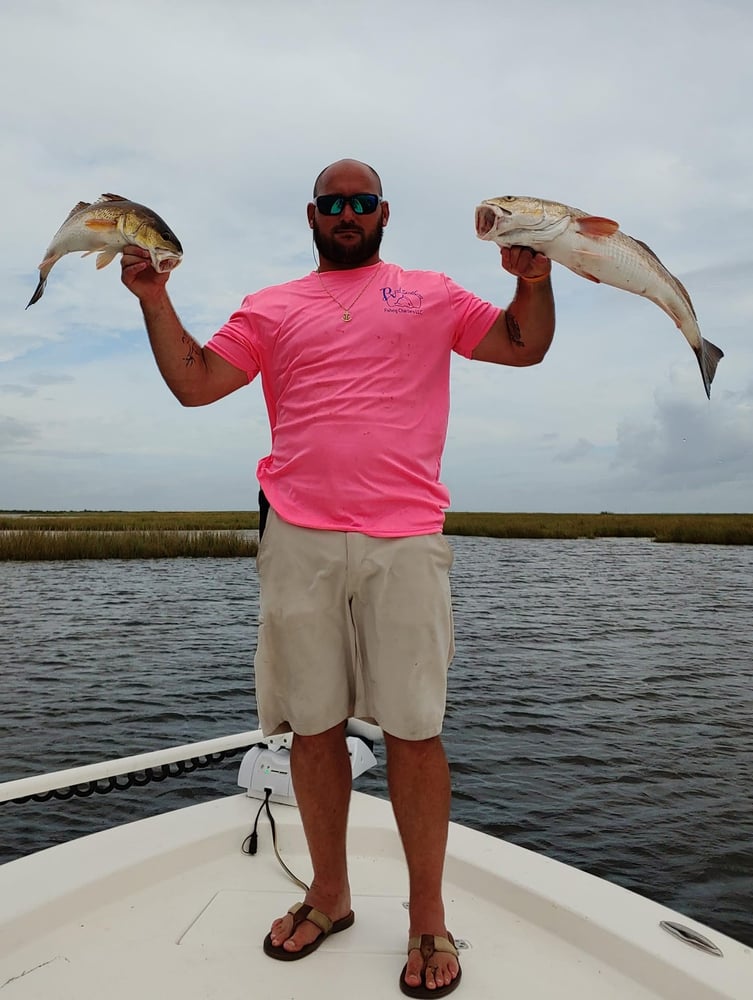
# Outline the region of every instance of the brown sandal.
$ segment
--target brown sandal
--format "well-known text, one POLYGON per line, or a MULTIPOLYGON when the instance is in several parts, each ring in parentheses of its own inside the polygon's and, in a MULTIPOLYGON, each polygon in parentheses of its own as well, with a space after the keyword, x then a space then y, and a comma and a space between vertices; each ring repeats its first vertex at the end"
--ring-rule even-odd
POLYGON ((424 972, 421 984, 414 987, 408 985, 405 981, 405 975, 407 968, 407 963, 403 968, 399 982, 400 990, 404 995, 422 1000, 447 996, 459 985, 462 973, 460 967, 456 977, 448 984, 430 989, 425 984, 425 970, 429 961, 435 952, 448 953, 458 957, 458 951, 452 935, 448 933, 448 938, 426 934, 409 939, 408 952, 416 949, 420 950, 424 963, 424 972))
POLYGON ((321 932, 313 941, 296 951, 289 951, 281 945, 273 945, 270 932, 265 938, 263 944, 263 951, 270 957, 284 961, 291 961, 301 959, 315 951, 330 934, 337 933, 350 927, 354 922, 354 914, 352 910, 344 917, 334 922, 325 914, 307 904, 298 902, 287 911, 293 916, 293 926, 291 932, 291 937, 299 925, 306 920, 312 922, 321 932))

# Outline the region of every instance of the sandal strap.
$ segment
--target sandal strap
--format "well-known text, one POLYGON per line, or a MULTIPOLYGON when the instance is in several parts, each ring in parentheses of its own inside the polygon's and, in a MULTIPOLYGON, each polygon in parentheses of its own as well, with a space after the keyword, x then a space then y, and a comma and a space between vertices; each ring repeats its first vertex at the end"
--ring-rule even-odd
POLYGON ((408 952, 415 949, 420 951, 425 962, 436 952, 448 953, 458 957, 458 951, 454 943, 454 940, 450 934, 449 938, 427 934, 409 938, 408 947, 408 952))
POLYGON ((297 928, 301 923, 307 920, 313 923, 321 930, 324 935, 328 935, 332 928, 333 924, 331 920, 327 915, 307 904, 299 902, 289 908, 288 912, 293 916, 293 929, 297 928))

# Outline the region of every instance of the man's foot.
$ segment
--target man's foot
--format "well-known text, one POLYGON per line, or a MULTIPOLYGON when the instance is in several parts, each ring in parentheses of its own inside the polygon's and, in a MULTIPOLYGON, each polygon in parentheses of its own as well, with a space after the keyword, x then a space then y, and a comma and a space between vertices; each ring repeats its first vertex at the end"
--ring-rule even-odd
POLYGON ((412 937, 409 941, 408 960, 401 974, 400 989, 406 995, 418 998, 446 996, 456 988, 461 978, 461 970, 457 957, 458 953, 450 933, 445 936, 424 934, 419 937, 412 937))
POLYGON ((354 913, 350 909, 340 918, 333 920, 325 913, 305 903, 296 903, 285 916, 275 921, 263 944, 265 953, 271 957, 283 960, 293 960, 305 957, 317 949, 327 936, 346 929, 354 923, 354 913))

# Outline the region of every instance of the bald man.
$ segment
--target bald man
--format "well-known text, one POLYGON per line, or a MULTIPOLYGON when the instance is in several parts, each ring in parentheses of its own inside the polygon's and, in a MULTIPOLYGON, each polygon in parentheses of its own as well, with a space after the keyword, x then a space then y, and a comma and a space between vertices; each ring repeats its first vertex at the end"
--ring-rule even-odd
POLYGON ((549 259, 522 246, 502 250, 502 267, 518 278, 515 296, 506 310, 482 300, 441 273, 404 269, 381 259, 380 248, 390 213, 377 172, 365 163, 348 159, 328 165, 317 178, 306 215, 319 256, 318 268, 302 278, 252 293, 202 348, 183 327, 166 293, 169 274, 154 271, 144 250, 128 247, 122 257, 122 281, 139 299, 156 362, 169 388, 184 406, 206 405, 249 384, 260 373, 272 435, 271 452, 257 463, 261 510, 265 515, 257 562, 260 585, 260 620, 254 665, 259 722, 266 735, 293 730, 290 768, 315 876, 303 902, 273 922, 263 948, 270 957, 290 961, 309 956, 329 936, 353 924, 346 852, 346 830, 351 778, 344 726, 349 716, 366 719, 382 727, 386 748, 389 791, 407 862, 410 895, 407 961, 398 982, 407 996, 442 996, 457 988, 461 972, 453 939, 446 925, 442 884, 451 798, 449 771, 441 740, 447 674, 454 650, 449 574, 453 555, 441 531, 450 496, 439 478, 448 420, 450 359, 453 351, 469 359, 519 367, 541 363, 554 335, 554 310, 549 259))

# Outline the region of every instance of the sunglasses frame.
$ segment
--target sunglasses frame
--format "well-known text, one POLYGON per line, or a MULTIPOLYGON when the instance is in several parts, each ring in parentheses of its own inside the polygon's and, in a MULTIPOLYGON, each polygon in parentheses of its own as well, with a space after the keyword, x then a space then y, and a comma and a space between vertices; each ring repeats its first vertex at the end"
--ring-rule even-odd
POLYGON ((349 196, 340 194, 319 195, 314 198, 314 203, 317 210, 323 215, 327 217, 335 217, 341 214, 345 210, 346 205, 350 205, 355 215, 370 215, 375 213, 383 200, 382 196, 366 192, 361 192, 349 196), (363 198, 376 199, 375 207, 369 211, 358 210, 354 204, 354 200, 363 198), (325 211, 321 208, 319 202, 323 199, 333 199, 332 204, 333 208, 340 198, 342 201, 342 205, 339 211, 325 211))

